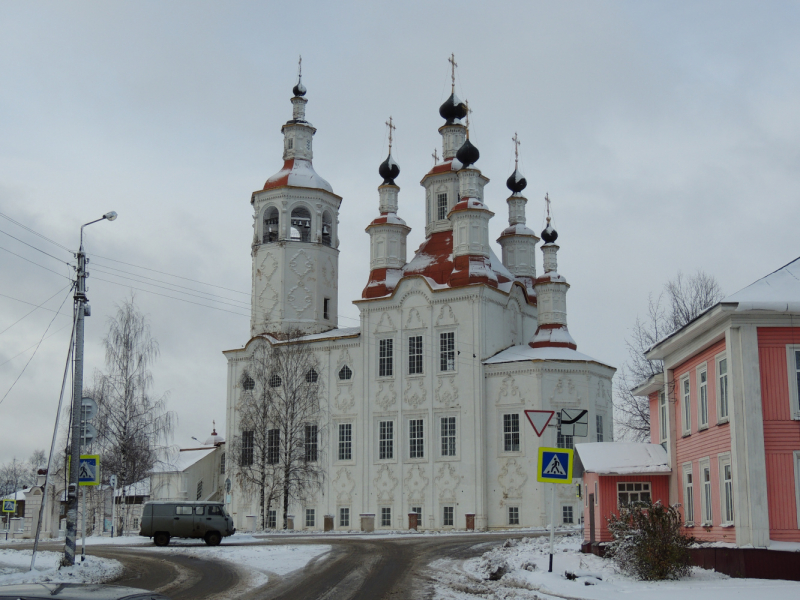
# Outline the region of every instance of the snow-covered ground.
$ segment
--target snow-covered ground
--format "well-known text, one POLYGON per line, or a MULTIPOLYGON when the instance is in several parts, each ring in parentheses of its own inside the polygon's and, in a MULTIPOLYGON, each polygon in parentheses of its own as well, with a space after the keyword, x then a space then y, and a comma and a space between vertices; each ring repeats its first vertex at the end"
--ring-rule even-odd
POLYGON ((22 550, 0 549, 0 585, 8 585, 26 583, 49 582, 59 583, 68 582, 100 583, 116 578, 122 571, 122 566, 118 561, 91 556, 87 556, 86 561, 69 568, 57 569, 64 553, 38 551, 34 571, 29 571, 31 559, 31 550, 22 550))
POLYGON ((695 567, 690 577, 679 581, 653 582, 641 582, 617 572, 611 561, 580 552, 580 539, 576 534, 556 539, 553 573, 548 573, 549 549, 549 537, 541 537, 510 540, 502 547, 490 550, 481 557, 465 561, 439 560, 432 564, 437 600, 473 600, 477 598, 508 598, 549 600, 553 598, 569 598, 573 600, 609 600, 624 597, 646 597, 650 600, 747 600, 760 597, 772 600, 797 600, 800 596, 800 582, 751 579, 733 579, 725 575, 695 567), (567 579, 565 571, 577 576, 574 580, 567 579), (489 579, 492 573, 498 580, 489 579))

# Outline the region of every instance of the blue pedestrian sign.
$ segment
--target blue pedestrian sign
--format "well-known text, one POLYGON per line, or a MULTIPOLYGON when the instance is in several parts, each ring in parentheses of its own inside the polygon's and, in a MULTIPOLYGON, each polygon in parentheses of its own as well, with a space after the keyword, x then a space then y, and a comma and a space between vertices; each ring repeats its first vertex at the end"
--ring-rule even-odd
POLYGON ((539 462, 537 472, 537 481, 544 482, 567 484, 572 484, 573 456, 573 450, 569 449, 539 447, 539 462))
POLYGON ((100 485, 100 455, 80 455, 79 480, 79 486, 95 486, 100 485))

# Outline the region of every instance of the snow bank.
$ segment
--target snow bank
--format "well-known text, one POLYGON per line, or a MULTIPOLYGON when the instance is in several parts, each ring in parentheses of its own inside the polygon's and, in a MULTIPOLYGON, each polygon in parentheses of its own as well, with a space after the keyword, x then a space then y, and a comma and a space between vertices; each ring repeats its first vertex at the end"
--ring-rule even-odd
POLYGON ((112 580, 121 574, 123 567, 119 561, 91 556, 87 556, 85 561, 68 568, 58 568, 63 554, 56 552, 37 552, 35 571, 29 571, 31 559, 31 550, 18 550, 2 549, 0 553, 0 585, 8 585, 28 583, 100 583, 112 580))
POLYGON ((549 540, 547 536, 509 540, 499 548, 492 549, 481 556, 462 562, 443 559, 432 564, 436 600, 463 600, 482 598, 500 598, 539 599, 552 597, 593 600, 646 597, 650 600, 742 600, 765 596, 773 600, 793 600, 800 597, 800 582, 747 579, 734 579, 722 574, 694 567, 690 576, 681 581, 647 582, 638 581, 616 571, 611 561, 579 552, 581 537, 573 535, 556 539, 553 573, 548 573, 549 540))

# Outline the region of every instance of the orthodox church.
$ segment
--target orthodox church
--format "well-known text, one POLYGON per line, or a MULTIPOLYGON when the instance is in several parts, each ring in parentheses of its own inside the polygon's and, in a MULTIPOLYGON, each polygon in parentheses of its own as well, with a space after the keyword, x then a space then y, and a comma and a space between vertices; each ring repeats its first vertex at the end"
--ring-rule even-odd
MULTIPOLYGON (((390 153, 380 166, 376 217, 365 226, 370 239, 370 269, 360 298, 353 300, 360 312, 359 327, 338 328, 339 208, 343 200, 312 166, 314 128, 306 118, 307 92, 300 79, 293 89, 292 118, 283 125, 283 167, 250 197, 253 211, 251 340, 242 348, 223 352, 227 360, 227 440, 242 436, 236 407, 244 392, 243 376, 258 339, 280 344, 272 334, 303 330, 301 341, 318 356, 325 393, 326 434, 318 441, 326 475, 318 494, 289 509, 294 529, 407 529, 486 529, 543 526, 550 522, 551 491, 535 478, 539 446, 573 447, 573 439, 549 427, 540 438, 528 422, 524 410, 588 409, 590 420, 589 436, 575 441, 610 441, 612 433, 611 379, 615 369, 579 352, 567 328, 566 295, 570 285, 557 269, 558 236, 549 219, 540 239, 526 224, 526 181, 516 166, 507 183, 508 224, 497 241, 502 259, 496 255, 489 238, 489 223, 500 200, 486 202, 484 190, 489 180, 476 166, 480 153, 469 139, 468 108, 453 92, 440 108, 442 159, 422 177, 426 216, 425 240, 408 261, 407 239, 410 229, 400 215, 399 166, 390 153), (541 239, 542 269, 537 272, 536 249, 541 239)), ((247 496, 232 474, 226 501, 239 529, 245 528, 247 515, 258 515, 258 495, 247 496)), ((579 523, 582 506, 573 486, 561 486, 556 497, 557 523, 579 523)), ((267 517, 268 527, 283 521, 280 506, 267 517)), ((229 474, 234 472, 237 458, 228 454, 229 474)))

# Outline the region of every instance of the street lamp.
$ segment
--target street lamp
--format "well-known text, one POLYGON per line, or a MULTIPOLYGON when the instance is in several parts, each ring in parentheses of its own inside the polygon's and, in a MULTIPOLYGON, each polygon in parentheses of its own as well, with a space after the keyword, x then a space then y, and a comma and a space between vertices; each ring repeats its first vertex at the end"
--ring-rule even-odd
POLYGON ((73 387, 71 447, 69 475, 69 482, 67 490, 67 516, 66 539, 63 564, 71 567, 75 562, 77 527, 78 489, 80 462, 80 424, 81 404, 83 393, 84 317, 91 315, 85 292, 86 266, 87 260, 83 246, 83 230, 86 226, 105 220, 112 221, 117 218, 117 213, 111 210, 100 218, 82 225, 80 231, 80 246, 77 256, 77 267, 74 300, 76 313, 73 387))

